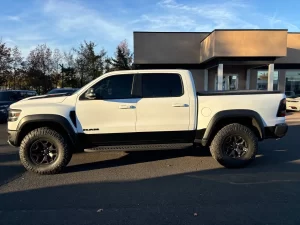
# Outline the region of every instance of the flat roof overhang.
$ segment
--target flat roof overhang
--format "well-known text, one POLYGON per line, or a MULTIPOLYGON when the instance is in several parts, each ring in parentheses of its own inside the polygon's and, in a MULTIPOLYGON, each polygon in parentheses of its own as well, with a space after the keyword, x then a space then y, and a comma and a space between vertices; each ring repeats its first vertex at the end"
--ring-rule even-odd
POLYGON ((216 59, 226 61, 230 61, 230 57, 232 62, 241 62, 241 61, 250 63, 252 61, 258 61, 262 59, 264 61, 273 61, 277 58, 281 57, 285 57, 287 54, 287 29, 282 29, 278 30, 215 30, 208 35, 205 39, 200 42, 200 63, 206 63, 209 61, 216 59))
POLYGON ((135 68, 139 68, 143 69, 146 68, 151 69, 149 68, 166 69, 174 69, 178 68, 185 69, 207 69, 218 66, 219 64, 235 66, 243 66, 251 68, 254 67, 262 66, 274 63, 276 59, 276 57, 215 57, 203 63, 195 64, 175 64, 177 63, 171 64, 140 64, 134 63, 135 68))
POLYGON ((252 67, 264 65, 273 64, 277 57, 215 57, 217 58, 213 58, 201 64, 203 68, 208 69, 219 65, 220 64, 226 65, 241 66, 247 66, 252 67))

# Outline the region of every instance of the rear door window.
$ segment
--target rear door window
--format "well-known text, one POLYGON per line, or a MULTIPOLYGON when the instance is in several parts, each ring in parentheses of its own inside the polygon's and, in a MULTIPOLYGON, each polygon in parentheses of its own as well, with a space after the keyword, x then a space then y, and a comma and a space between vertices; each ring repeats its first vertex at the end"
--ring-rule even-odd
POLYGON ((154 73, 156 74, 142 74, 142 96, 145 98, 152 98, 171 97, 178 97, 182 96, 184 92, 181 77, 179 74, 154 73))

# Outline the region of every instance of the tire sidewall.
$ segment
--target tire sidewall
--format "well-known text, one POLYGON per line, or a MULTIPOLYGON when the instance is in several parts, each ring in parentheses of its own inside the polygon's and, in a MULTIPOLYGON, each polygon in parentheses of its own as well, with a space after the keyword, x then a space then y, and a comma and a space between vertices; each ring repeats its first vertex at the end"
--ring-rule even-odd
POLYGON ((27 168, 29 167, 29 170, 33 170, 39 173, 48 173, 49 171, 56 170, 62 165, 64 164, 65 156, 65 147, 67 146, 64 146, 62 141, 60 141, 64 139, 62 137, 58 138, 53 136, 49 134, 44 134, 40 135, 34 135, 29 137, 25 142, 26 143, 22 143, 22 148, 20 148, 20 158, 24 166, 27 168), (57 150, 58 155, 56 160, 52 163, 47 165, 38 165, 32 161, 31 157, 30 156, 30 149, 33 143, 37 141, 38 140, 44 140, 52 142, 55 146, 57 150))
POLYGON ((215 143, 213 144, 214 148, 212 154, 214 157, 218 162, 226 167, 231 168, 235 168, 242 167, 247 165, 254 160, 257 153, 258 146, 257 142, 257 138, 252 131, 252 130, 244 126, 239 124, 232 124, 233 128, 235 126, 234 125, 238 126, 238 129, 233 129, 231 130, 224 127, 223 130, 220 135, 217 134, 216 140, 214 140, 215 143), (247 153, 240 158, 233 158, 229 156, 224 152, 223 147, 225 141, 227 137, 233 135, 234 135, 242 137, 246 142, 248 146, 248 150, 247 153))

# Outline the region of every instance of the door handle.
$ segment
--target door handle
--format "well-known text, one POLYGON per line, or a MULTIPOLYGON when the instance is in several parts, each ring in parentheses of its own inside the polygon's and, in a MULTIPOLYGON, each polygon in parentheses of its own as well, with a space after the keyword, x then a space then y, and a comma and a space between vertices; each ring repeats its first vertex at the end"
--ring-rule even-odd
POLYGON ((119 109, 133 109, 136 107, 132 105, 121 105, 120 104, 119 109))
POLYGON ((188 104, 179 103, 176 103, 172 104, 172 107, 188 107, 188 104))

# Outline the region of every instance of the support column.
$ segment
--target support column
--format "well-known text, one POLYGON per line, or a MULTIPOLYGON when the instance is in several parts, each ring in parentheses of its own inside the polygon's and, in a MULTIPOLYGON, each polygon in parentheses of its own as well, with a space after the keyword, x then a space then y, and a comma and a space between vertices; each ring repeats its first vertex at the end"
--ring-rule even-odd
POLYGON ((247 69, 246 74, 246 90, 249 90, 250 88, 250 69, 247 69))
POLYGON ((279 70, 278 79, 278 90, 284 93, 285 92, 286 82, 286 70, 279 70))
POLYGON ((269 64, 268 69, 268 91, 273 91, 273 87, 274 71, 274 64, 269 64))
POLYGON ((217 82, 218 80, 217 85, 217 90, 223 90, 223 64, 219 64, 218 66, 217 75, 217 82))
POLYGON ((229 79, 230 81, 229 76, 226 76, 225 79, 225 90, 230 90, 230 84, 229 79))
POLYGON ((206 68, 204 71, 204 91, 208 91, 208 71, 206 68))

